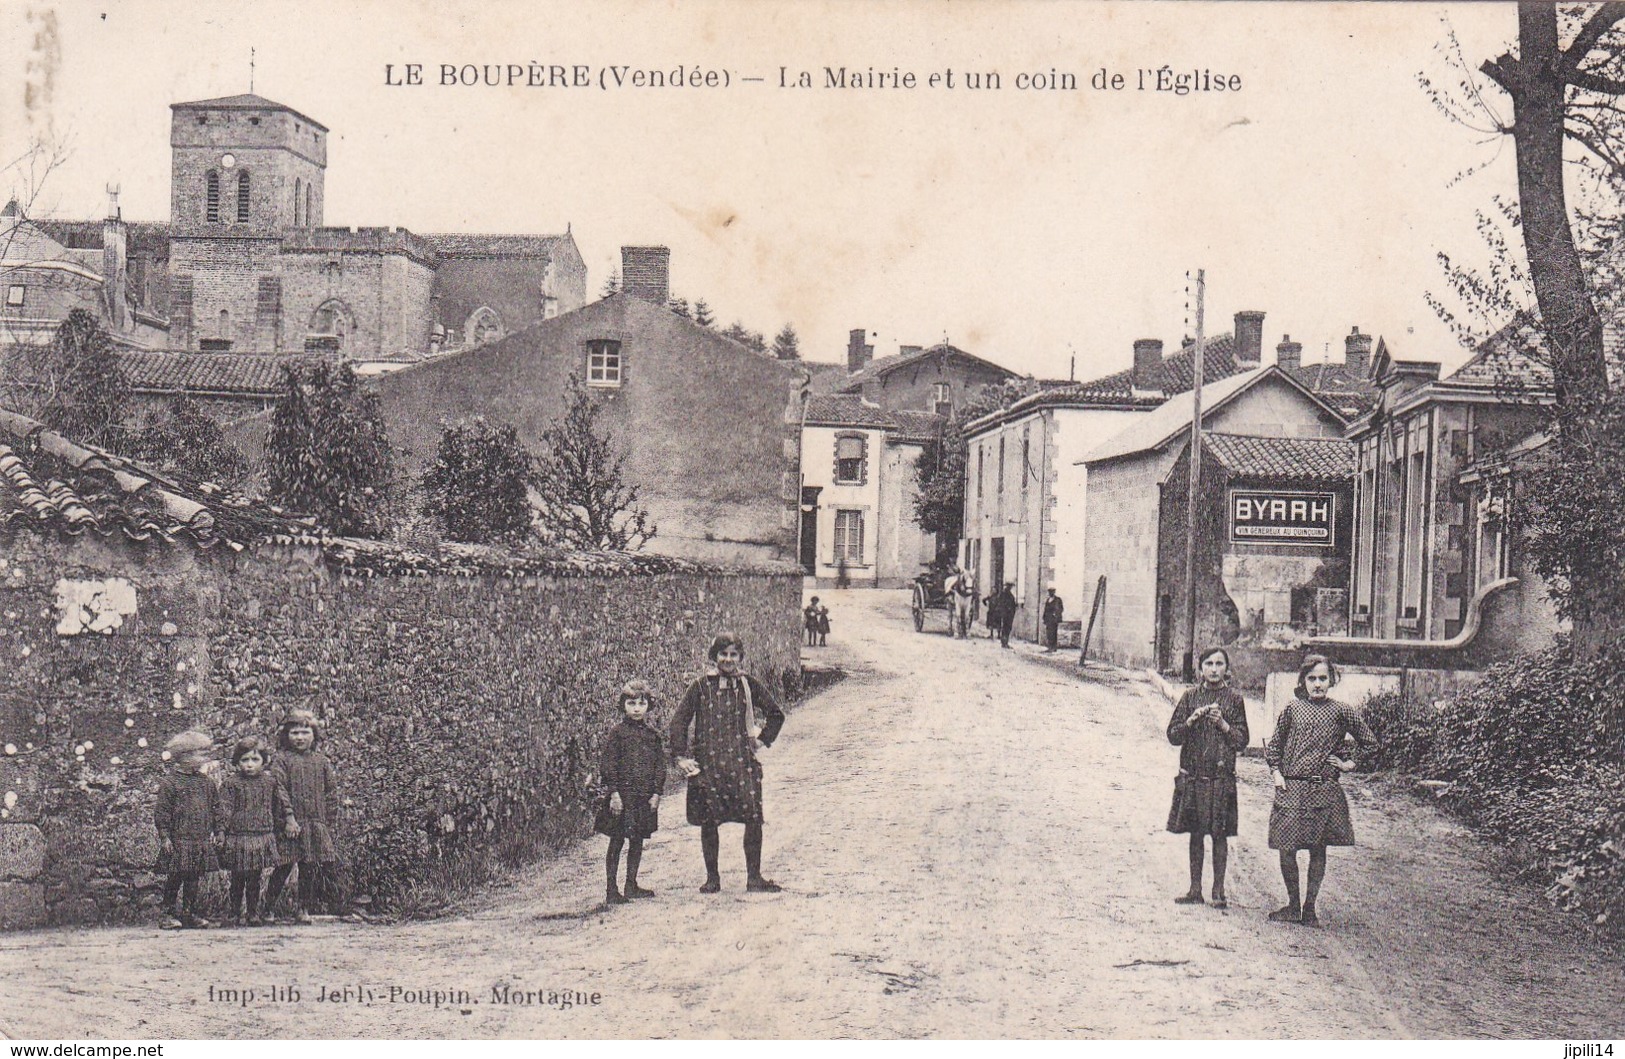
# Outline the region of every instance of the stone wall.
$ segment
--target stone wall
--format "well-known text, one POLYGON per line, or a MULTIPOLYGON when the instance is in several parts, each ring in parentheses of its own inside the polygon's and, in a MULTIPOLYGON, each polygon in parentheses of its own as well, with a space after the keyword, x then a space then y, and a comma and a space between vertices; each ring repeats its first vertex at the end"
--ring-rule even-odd
POLYGON ((151 813, 166 738, 193 725, 207 728, 222 750, 242 734, 270 735, 287 708, 312 708, 325 719, 325 745, 344 787, 338 830, 346 884, 389 905, 419 881, 473 881, 492 862, 522 863, 582 833, 601 738, 615 721, 614 692, 635 675, 656 688, 655 724, 665 724, 687 681, 700 674, 710 636, 731 626, 747 636, 748 669, 788 697, 799 691, 799 573, 788 566, 731 571, 668 560, 583 557, 527 567, 360 567, 313 548, 263 546, 235 554, 87 536, 65 542, 20 530, 0 542, 0 648, 9 663, 0 703, 0 927, 139 920, 152 914, 161 885, 151 813))

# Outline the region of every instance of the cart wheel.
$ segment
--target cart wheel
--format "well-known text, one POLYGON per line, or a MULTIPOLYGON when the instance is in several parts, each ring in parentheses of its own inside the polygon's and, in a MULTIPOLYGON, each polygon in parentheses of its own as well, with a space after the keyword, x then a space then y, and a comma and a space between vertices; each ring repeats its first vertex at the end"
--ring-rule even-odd
POLYGON ((922 632, 925 618, 923 592, 922 588, 917 584, 913 587, 911 610, 914 628, 916 632, 922 632))

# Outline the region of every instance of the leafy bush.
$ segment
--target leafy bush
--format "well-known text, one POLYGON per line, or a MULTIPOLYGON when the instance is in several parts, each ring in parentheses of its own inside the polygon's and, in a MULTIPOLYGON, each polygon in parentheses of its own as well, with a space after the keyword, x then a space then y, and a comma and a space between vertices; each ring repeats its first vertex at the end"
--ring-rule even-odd
POLYGON ((1395 769, 1409 772, 1418 770, 1432 751, 1438 729, 1439 711, 1431 705, 1413 703, 1399 694, 1390 692, 1373 695, 1364 704, 1363 713, 1379 742, 1378 752, 1369 763, 1376 769, 1395 769))
POLYGON ((1392 694, 1375 696, 1366 703, 1366 717, 1381 742, 1378 765, 1450 781, 1444 804, 1506 846, 1515 870, 1546 885, 1546 896, 1561 908, 1583 913, 1609 933, 1625 928, 1625 766, 1604 722, 1625 698, 1625 643, 1604 644, 1588 659, 1578 659, 1566 638, 1549 649, 1492 667, 1480 681, 1439 711, 1392 694))

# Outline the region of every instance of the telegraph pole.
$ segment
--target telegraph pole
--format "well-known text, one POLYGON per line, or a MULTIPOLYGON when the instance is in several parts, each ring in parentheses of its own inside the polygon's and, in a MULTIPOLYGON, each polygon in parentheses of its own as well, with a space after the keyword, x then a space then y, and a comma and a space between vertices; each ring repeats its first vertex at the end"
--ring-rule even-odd
POLYGON ((1196 610, 1197 514, 1202 448, 1202 392, 1204 381, 1204 335, 1205 271, 1198 269, 1196 281, 1196 331, 1193 366, 1193 407, 1190 443, 1189 474, 1187 504, 1187 533, 1184 594, 1185 644, 1183 659, 1184 678, 1188 681, 1195 680, 1195 648, 1196 610))

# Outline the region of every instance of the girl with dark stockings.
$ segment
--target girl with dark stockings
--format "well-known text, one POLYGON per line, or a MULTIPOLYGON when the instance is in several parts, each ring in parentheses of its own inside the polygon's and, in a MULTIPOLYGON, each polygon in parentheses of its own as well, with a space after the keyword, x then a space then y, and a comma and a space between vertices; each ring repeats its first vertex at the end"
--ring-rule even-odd
POLYGON ((1236 835, 1238 818, 1235 762, 1237 753, 1245 747, 1249 739, 1244 700, 1230 685, 1229 660, 1224 648, 1211 648, 1199 656, 1201 682, 1181 696, 1166 730, 1169 743, 1181 747, 1180 768, 1167 824, 1167 831, 1189 834, 1189 890, 1174 900, 1180 904, 1203 904, 1204 835, 1211 838, 1213 853, 1212 906, 1227 908, 1225 885, 1228 856, 1228 838, 1236 835))
POLYGON ((647 682, 633 679, 623 687, 618 701, 624 717, 605 740, 601 764, 602 802, 595 821, 595 830, 610 837, 606 858, 606 903, 623 904, 631 900, 654 897, 654 892, 639 885, 638 880, 644 841, 658 829, 658 806, 666 777, 665 754, 659 734, 645 722, 653 701, 647 682), (626 850, 626 877, 624 893, 616 884, 623 846, 626 850))

